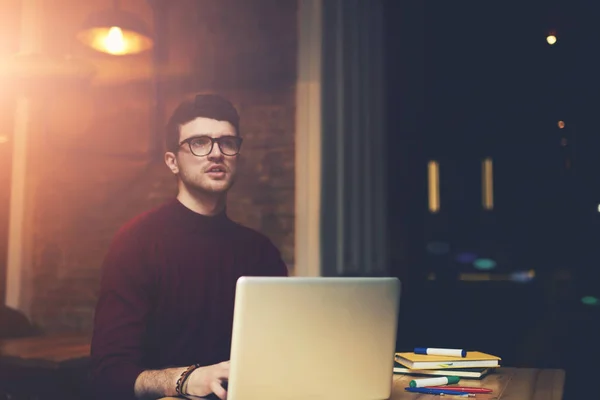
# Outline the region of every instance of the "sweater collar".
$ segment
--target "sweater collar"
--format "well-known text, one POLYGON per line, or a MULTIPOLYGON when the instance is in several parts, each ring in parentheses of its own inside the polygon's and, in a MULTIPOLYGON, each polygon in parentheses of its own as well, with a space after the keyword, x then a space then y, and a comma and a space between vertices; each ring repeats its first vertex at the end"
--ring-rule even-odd
POLYGON ((200 214, 188 208, 175 198, 172 202, 171 207, 173 210, 178 224, 187 229, 194 231, 213 231, 222 230, 230 225, 231 221, 228 217, 225 209, 217 215, 211 216, 200 214))

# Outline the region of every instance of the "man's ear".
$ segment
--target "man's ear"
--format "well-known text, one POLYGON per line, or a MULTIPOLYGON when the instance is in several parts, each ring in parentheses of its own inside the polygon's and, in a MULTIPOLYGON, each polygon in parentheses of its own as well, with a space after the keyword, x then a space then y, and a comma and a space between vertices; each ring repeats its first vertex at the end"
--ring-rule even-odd
POLYGON ((172 172, 174 174, 178 174, 179 170, 176 155, 172 152, 166 152, 164 156, 165 163, 172 172))

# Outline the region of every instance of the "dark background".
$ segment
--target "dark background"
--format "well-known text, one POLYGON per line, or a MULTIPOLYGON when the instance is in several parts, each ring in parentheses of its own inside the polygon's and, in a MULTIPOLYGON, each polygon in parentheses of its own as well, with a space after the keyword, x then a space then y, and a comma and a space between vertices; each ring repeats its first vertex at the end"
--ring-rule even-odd
POLYGON ((600 371, 594 364, 600 352, 600 306, 586 305, 581 300, 585 295, 600 298, 600 261, 597 243, 600 195, 600 123, 597 112, 600 108, 599 6, 594 1, 505 2, 388 1, 386 13, 389 176, 390 240, 394 272, 404 280, 398 349, 410 349, 414 346, 457 347, 490 352, 503 357, 503 364, 509 366, 567 369, 566 399, 589 392, 583 384, 600 371), (427 161, 439 161, 441 186, 441 212, 429 214, 427 198, 427 161), (484 211, 481 205, 481 161, 488 156, 494 160, 494 210, 484 211), (458 263, 455 257, 464 251, 497 261, 494 270, 478 271, 472 264, 458 263), (535 270, 534 278, 523 283, 510 278, 512 272, 535 270), (461 279, 464 273, 494 275, 496 279, 473 281, 461 279), (555 30, 558 42, 551 47, 545 40, 549 32, 555 30), (431 252, 432 243, 442 243, 444 251, 431 252), (558 129, 557 121, 564 120, 565 129, 558 129))

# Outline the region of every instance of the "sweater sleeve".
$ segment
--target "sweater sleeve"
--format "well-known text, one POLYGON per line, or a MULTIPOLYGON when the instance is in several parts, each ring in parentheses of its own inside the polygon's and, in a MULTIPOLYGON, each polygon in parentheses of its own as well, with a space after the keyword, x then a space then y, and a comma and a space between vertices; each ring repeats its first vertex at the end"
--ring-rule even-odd
POLYGON ((148 317, 150 313, 153 289, 153 275, 145 261, 140 237, 130 229, 120 231, 115 237, 109 249, 103 264, 100 292, 95 314, 93 335, 91 347, 91 382, 98 399, 135 399, 134 384, 139 374, 144 371, 142 363, 143 341, 148 317))

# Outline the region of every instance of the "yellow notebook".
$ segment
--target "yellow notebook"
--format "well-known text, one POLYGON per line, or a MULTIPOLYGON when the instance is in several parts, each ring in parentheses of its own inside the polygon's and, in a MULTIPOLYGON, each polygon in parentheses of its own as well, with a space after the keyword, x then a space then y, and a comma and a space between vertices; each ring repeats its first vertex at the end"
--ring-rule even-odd
POLYGON ((499 362, 501 358, 493 355, 476 351, 467 351, 466 357, 443 356, 416 354, 411 352, 407 352, 395 353, 395 360, 399 363, 411 369, 432 369, 455 368, 468 368, 491 367, 500 367, 499 362))

